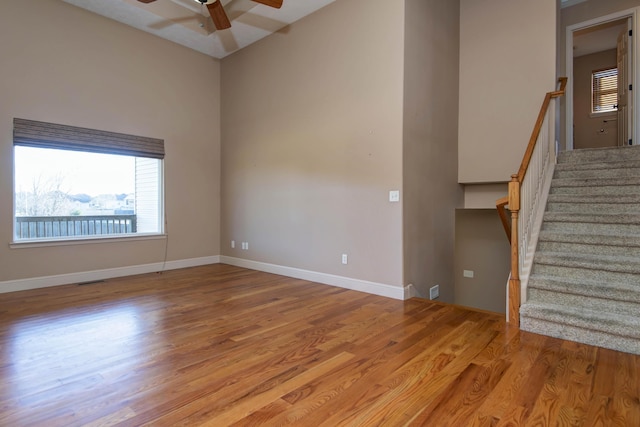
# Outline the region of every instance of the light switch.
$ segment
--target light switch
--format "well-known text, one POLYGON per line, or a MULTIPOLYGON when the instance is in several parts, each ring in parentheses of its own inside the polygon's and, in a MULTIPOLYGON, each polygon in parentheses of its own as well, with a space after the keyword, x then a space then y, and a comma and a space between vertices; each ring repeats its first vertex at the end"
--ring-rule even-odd
POLYGON ((400 198, 400 192, 397 190, 393 190, 389 191, 389 201, 392 202, 399 202, 400 198))

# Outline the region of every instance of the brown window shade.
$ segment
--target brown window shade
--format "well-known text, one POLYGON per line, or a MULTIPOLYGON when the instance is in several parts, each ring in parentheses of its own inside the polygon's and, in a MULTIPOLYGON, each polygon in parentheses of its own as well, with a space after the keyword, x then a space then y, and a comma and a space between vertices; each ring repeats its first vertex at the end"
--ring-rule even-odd
POLYGON ((610 69, 600 70, 592 72, 592 113, 617 111, 617 105, 618 101, 617 96, 618 89, 617 74, 617 68, 610 69))
POLYGON ((130 156, 163 159, 165 154, 163 139, 158 139, 90 129, 30 120, 14 118, 14 145, 28 146, 42 148, 60 149, 108 154, 126 155, 130 156))

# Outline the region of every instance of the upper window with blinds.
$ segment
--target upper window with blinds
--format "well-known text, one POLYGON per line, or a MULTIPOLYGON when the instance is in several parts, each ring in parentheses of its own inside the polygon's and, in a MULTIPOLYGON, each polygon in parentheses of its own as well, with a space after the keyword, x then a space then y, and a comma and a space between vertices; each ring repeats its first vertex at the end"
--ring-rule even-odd
POLYGON ((21 242, 96 239, 163 233, 162 166, 164 155, 164 140, 16 118, 14 124, 14 242, 21 242))
POLYGON ((617 68, 610 68, 608 69, 592 71, 592 113, 601 113, 617 111, 618 73, 617 68))

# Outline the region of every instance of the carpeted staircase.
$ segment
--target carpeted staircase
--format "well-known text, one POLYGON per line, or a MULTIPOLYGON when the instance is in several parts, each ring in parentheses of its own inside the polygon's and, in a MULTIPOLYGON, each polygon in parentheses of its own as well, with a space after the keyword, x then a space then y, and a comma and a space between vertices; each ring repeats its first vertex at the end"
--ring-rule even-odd
POLYGON ((631 353, 640 354, 640 146, 617 148, 577 150, 560 154, 553 179, 528 285, 527 302, 521 306, 521 329, 528 331, 631 353))

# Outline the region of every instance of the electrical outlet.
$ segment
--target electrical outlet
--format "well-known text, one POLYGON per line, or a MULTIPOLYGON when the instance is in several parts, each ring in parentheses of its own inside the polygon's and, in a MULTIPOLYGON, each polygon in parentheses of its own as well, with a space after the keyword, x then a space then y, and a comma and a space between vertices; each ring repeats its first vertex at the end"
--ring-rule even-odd
POLYGON ((434 285, 436 286, 431 287, 429 291, 430 300, 434 300, 438 298, 439 296, 439 285, 434 285))
POLYGON ((242 242, 241 245, 241 249, 244 250, 248 250, 249 248, 249 243, 247 242, 242 242))
POLYGON ((235 240, 231 240, 231 241, 230 245, 233 250, 235 247, 235 240))
POLYGON ((390 191, 389 192, 389 202, 399 202, 400 198, 400 194, 399 190, 392 190, 390 191))
POLYGON ((342 264, 348 264, 348 255, 346 254, 342 254, 342 264))

